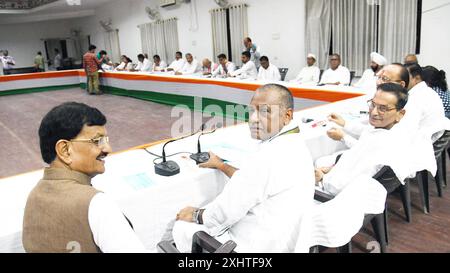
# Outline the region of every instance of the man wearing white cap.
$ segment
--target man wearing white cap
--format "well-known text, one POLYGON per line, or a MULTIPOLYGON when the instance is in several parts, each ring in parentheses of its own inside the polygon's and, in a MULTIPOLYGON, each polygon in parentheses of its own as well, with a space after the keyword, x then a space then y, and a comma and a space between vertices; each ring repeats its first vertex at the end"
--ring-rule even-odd
POLYGON ((316 66, 315 65, 316 61, 316 57, 315 55, 310 53, 307 57, 307 64, 308 66, 303 68, 295 79, 291 81, 293 83, 305 85, 317 85, 320 79, 320 69, 316 66))
POLYGON ((370 96, 374 94, 375 93, 377 84, 376 85, 377 79, 376 75, 387 63, 387 61, 385 57, 375 52, 374 52, 370 54, 371 60, 370 69, 367 69, 363 74, 361 78, 354 86, 362 89, 370 96))

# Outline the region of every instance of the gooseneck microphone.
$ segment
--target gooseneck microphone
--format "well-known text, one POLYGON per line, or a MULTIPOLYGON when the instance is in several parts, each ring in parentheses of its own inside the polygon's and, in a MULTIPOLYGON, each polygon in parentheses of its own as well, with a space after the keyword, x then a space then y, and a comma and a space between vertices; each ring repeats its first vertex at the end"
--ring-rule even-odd
POLYGON ((201 152, 200 137, 203 135, 211 134, 215 132, 218 129, 222 127, 222 122, 221 124, 220 122, 216 124, 214 129, 212 131, 205 133, 202 126, 202 133, 199 135, 197 145, 197 153, 195 154, 193 154, 189 157, 195 161, 197 165, 208 161, 210 157, 208 152, 201 152))
POLYGON ((201 131, 203 132, 205 125, 206 124, 202 124, 200 130, 197 131, 189 135, 175 139, 170 140, 163 145, 162 152, 162 162, 158 163, 154 165, 156 175, 157 174, 163 176, 172 176, 177 174, 180 173, 180 168, 178 164, 174 161, 167 161, 166 158, 165 148, 167 144, 187 138, 192 136, 196 134, 201 131))

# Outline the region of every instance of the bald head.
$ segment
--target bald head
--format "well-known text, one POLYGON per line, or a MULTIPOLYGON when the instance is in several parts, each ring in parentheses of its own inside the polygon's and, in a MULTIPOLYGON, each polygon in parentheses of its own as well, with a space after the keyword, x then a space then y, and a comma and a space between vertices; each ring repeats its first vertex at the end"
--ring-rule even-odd
POLYGON ((408 65, 411 64, 418 64, 418 60, 416 55, 414 54, 409 54, 405 57, 404 64, 408 65))
POLYGON ((400 64, 391 64, 384 67, 383 68, 377 75, 378 79, 377 81, 377 85, 383 84, 386 83, 396 83, 406 88, 409 86, 410 79, 408 70, 402 65, 400 64))
POLYGON ((268 84, 261 87, 257 90, 257 93, 263 94, 267 94, 271 99, 271 103, 272 102, 279 105, 285 109, 293 109, 294 107, 293 97, 292 94, 289 89, 284 86, 277 84, 268 84))
POLYGON ((202 61, 203 67, 208 67, 209 69, 211 65, 211 61, 207 58, 206 58, 202 61))
POLYGON ((262 86, 258 89, 253 97, 249 106, 250 111, 249 122, 250 130, 253 138, 261 140, 267 140, 279 133, 284 127, 290 123, 293 117, 293 98, 291 92, 286 87, 275 84, 270 84, 262 86))

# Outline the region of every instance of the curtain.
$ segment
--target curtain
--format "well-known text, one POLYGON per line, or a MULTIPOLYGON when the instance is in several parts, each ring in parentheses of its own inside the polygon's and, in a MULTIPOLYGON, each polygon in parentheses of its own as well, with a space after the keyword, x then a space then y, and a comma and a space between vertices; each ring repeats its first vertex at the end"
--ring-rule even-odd
POLYGON ((398 62, 403 63, 403 57, 410 53, 414 54, 416 50, 416 37, 418 0, 380 0, 380 14, 379 47, 381 52, 384 52, 384 56, 391 62, 398 62))
POLYGON ((341 56, 343 66, 347 67, 350 71, 355 71, 357 76, 361 76, 364 71, 369 67, 370 53, 376 51, 377 27, 376 29, 377 19, 377 7, 374 5, 369 5, 367 1, 357 0, 335 0, 331 2, 332 43, 332 47, 333 51, 341 56))
POLYGON ((106 32, 105 37, 104 35, 105 41, 105 49, 110 57, 112 62, 115 63, 120 63, 120 58, 121 54, 120 47, 118 32, 118 29, 106 32))
POLYGON ((331 36, 331 2, 328 0, 306 0, 306 47, 305 45, 306 55, 310 53, 316 55, 318 67, 322 68, 327 67, 328 64, 329 48, 331 36))
POLYGON ((175 52, 179 50, 178 32, 177 27, 177 21, 176 17, 171 19, 165 20, 163 24, 164 34, 166 61, 169 65, 175 58, 175 52))
POLYGON ((212 30, 213 52, 213 59, 217 58, 218 55, 223 53, 228 55, 228 39, 227 30, 226 9, 216 9, 210 10, 212 25, 212 30))
POLYGON ((151 59, 153 55, 159 55, 161 59, 170 64, 174 59, 175 52, 179 50, 179 46, 177 24, 177 19, 175 18, 166 20, 144 24, 138 26, 141 34, 141 38, 142 52, 148 54, 151 59))
POLYGON ((239 5, 232 6, 229 8, 230 12, 230 25, 232 54, 231 59, 237 66, 242 66, 241 58, 241 54, 244 48, 243 43, 243 39, 248 36, 248 28, 247 7, 244 3, 239 5))

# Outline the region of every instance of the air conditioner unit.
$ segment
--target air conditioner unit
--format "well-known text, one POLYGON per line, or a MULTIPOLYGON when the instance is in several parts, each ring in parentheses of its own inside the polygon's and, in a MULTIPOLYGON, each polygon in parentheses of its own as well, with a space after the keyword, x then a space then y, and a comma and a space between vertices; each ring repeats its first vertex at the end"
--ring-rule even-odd
POLYGON ((165 7, 169 6, 176 5, 176 0, 160 0, 160 7, 165 7))

